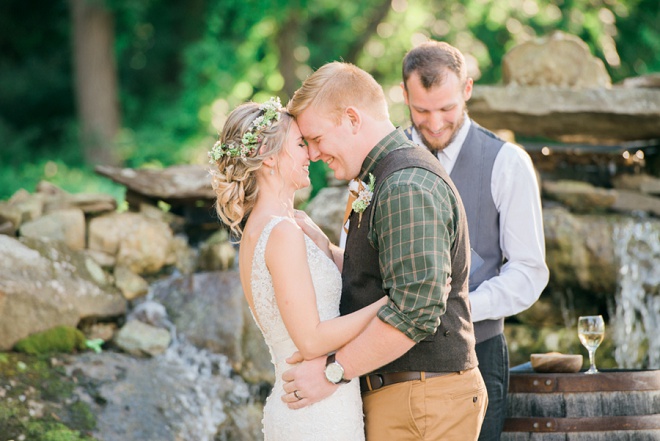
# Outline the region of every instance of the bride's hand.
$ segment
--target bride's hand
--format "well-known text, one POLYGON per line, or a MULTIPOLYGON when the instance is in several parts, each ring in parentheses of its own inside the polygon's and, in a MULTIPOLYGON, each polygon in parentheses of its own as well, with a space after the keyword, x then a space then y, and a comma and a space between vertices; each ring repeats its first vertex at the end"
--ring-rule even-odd
POLYGON ((318 247, 332 258, 329 239, 325 233, 313 221, 303 210, 294 210, 294 219, 298 225, 303 231, 318 247))
POLYGON ((308 361, 304 361, 296 366, 289 369, 282 374, 283 386, 284 393, 281 398, 284 403, 291 409, 299 409, 322 400, 330 395, 341 386, 333 384, 326 380, 324 372, 327 357, 323 356, 308 361))
POLYGON ((302 355, 299 351, 296 351, 289 357, 285 360, 287 364, 294 365, 303 361, 304 359, 302 355))

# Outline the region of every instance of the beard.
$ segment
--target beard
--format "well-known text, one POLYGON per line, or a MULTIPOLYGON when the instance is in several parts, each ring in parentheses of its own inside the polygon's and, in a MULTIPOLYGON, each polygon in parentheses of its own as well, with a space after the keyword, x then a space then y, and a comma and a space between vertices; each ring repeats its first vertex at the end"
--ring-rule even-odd
POLYGON ((418 134, 424 146, 432 152, 436 153, 443 150, 454 141, 465 120, 467 112, 467 107, 464 105, 458 120, 450 125, 450 129, 451 131, 448 139, 444 141, 439 139, 437 140, 430 140, 426 138, 421 128, 414 121, 411 114, 412 125, 418 134))

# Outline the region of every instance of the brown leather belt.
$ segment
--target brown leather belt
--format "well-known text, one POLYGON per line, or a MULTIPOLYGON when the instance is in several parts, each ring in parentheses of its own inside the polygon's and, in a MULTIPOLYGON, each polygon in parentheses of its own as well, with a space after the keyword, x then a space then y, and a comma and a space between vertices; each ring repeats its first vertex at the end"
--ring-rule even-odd
POLYGON ((360 377, 360 388, 362 393, 379 389, 389 385, 408 381, 421 380, 425 378, 432 378, 451 374, 454 372, 431 372, 409 371, 403 372, 387 373, 375 374, 371 374, 360 377))

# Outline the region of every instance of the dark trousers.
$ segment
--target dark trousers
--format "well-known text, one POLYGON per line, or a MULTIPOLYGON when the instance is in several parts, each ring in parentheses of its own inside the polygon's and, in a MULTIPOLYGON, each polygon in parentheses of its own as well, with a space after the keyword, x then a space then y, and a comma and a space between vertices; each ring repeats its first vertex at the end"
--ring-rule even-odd
POLYGON ((499 441, 507 409, 507 396, 509 384, 509 354, 505 336, 501 334, 475 345, 480 370, 486 386, 489 400, 485 418, 480 432, 479 441, 499 441))

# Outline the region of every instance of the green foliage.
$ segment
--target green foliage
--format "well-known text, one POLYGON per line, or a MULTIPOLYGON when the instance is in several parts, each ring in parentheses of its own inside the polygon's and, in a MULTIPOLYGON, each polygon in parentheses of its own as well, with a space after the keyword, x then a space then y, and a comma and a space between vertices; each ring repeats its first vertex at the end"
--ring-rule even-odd
POLYGON ((87 436, 81 435, 80 431, 70 429, 58 422, 46 422, 38 421, 28 423, 26 429, 29 438, 28 439, 36 441, 84 441, 94 439, 87 436))
POLYGON ((319 161, 310 163, 309 169, 312 191, 309 198, 312 198, 323 188, 327 186, 328 177, 328 173, 331 173, 331 171, 325 162, 319 161))
POLYGON ((95 416, 87 404, 81 401, 77 401, 68 408, 71 413, 71 425, 79 429, 88 431, 96 428, 96 418, 95 416))
MULTIPOLYGON (((407 125, 409 118, 399 91, 401 58, 411 47, 427 38, 446 40, 464 51, 473 65, 479 68, 478 83, 489 84, 500 82, 502 56, 516 44, 560 30, 580 36, 603 61, 615 83, 627 77, 660 71, 660 3, 656 0, 512 0, 506 3, 483 0, 420 0, 413 2, 393 2, 389 0, 367 0, 359 2, 337 2, 333 0, 192 0, 184 3, 171 0, 104 0, 115 21, 115 47, 123 128, 115 147, 127 167, 162 167, 182 163, 206 163, 206 152, 213 144, 229 111, 245 100, 265 101, 269 96, 279 96, 285 103, 306 76, 326 62, 343 59, 368 70, 382 84, 391 102, 391 118, 396 125, 407 125)), ((24 2, 7 0, 0 5, 0 199, 12 194, 19 188, 32 189, 40 179, 51 179, 44 170, 57 164, 56 180, 66 189, 103 188, 83 158, 78 140, 73 91, 70 9, 66 0, 24 2)), ((325 181, 321 172, 314 186, 315 193, 325 181)))
POLYGON ((0 354, 0 388, 6 391, 0 404, 0 441, 23 439, 35 441, 93 441, 94 438, 83 434, 96 428, 96 419, 88 405, 81 401, 72 400, 75 383, 64 374, 59 360, 52 364, 53 356, 41 357, 9 352, 0 354), (34 415, 35 402, 39 404, 40 413, 34 415))
POLYGON ((50 182, 67 191, 73 193, 84 192, 109 194, 119 201, 123 200, 125 188, 107 179, 96 174, 90 167, 83 165, 76 167, 59 160, 53 161, 41 160, 35 163, 27 162, 22 164, 20 168, 0 166, 0 200, 7 199, 19 189, 24 189, 30 192, 34 192, 39 182, 43 180, 50 182))
POLYGON ((614 38, 621 58, 621 65, 614 70, 617 81, 627 77, 654 72, 660 72, 660 3, 656 0, 631 0, 628 14, 621 16, 617 16, 617 34, 614 38))
POLYGON ((16 343, 15 348, 18 351, 34 355, 58 352, 72 352, 86 349, 86 337, 81 331, 73 327, 67 326, 58 326, 48 330, 30 335, 16 343))

